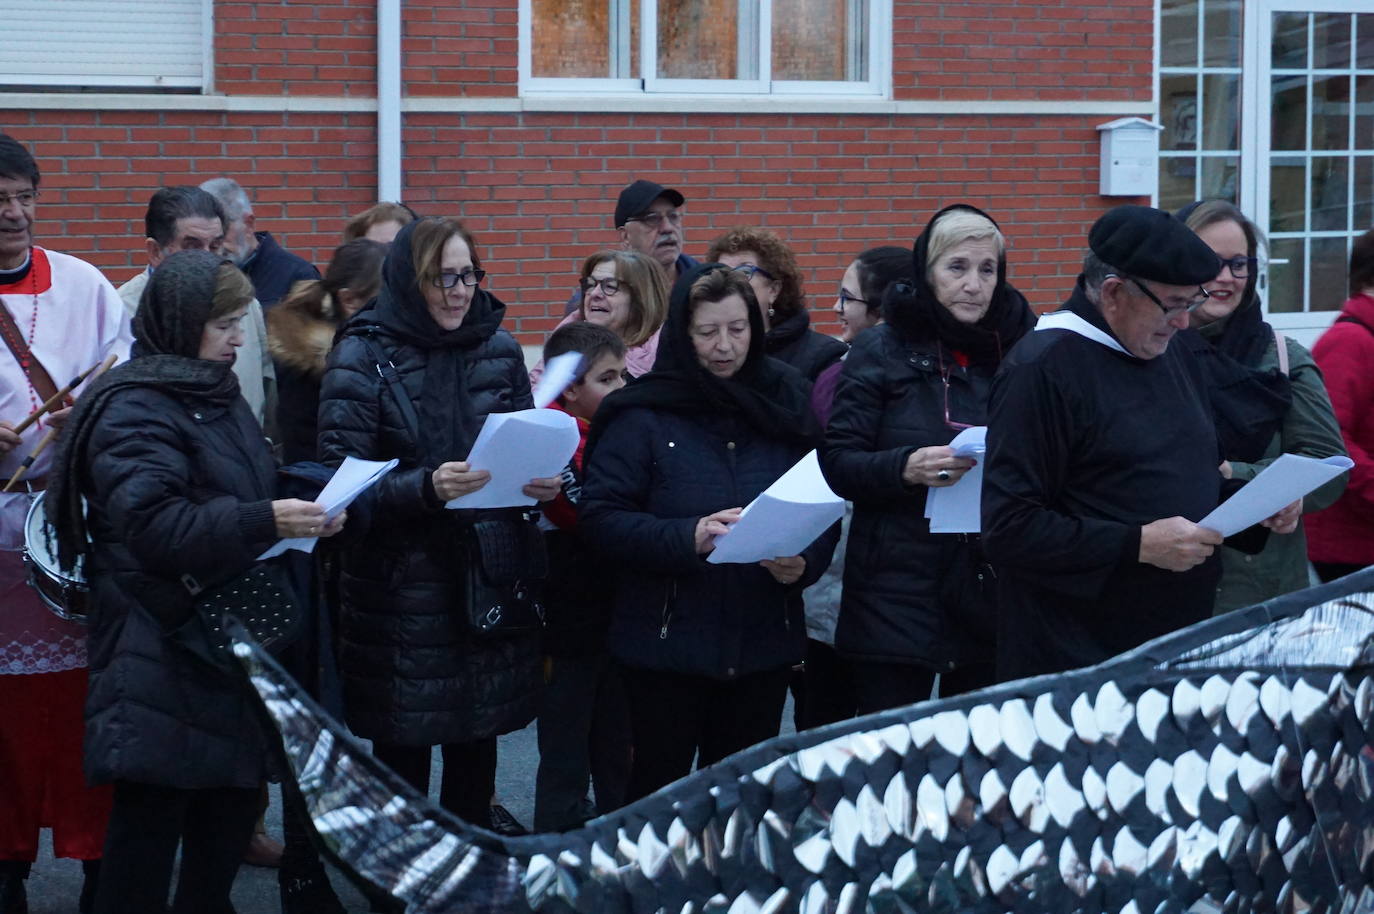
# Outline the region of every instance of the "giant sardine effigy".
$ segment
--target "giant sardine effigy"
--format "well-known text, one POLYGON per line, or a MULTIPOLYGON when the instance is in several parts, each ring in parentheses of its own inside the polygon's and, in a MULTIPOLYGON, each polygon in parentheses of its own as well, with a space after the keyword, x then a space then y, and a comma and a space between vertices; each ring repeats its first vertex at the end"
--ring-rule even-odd
POLYGON ((1093 668, 995 686, 970 695, 928 702, 762 743, 570 833, 506 838, 460 821, 411 789, 311 702, 266 654, 241 640, 233 646, 277 729, 317 833, 330 856, 418 912, 897 912, 1369 912, 1374 902, 1374 570, 1196 625, 1093 668))

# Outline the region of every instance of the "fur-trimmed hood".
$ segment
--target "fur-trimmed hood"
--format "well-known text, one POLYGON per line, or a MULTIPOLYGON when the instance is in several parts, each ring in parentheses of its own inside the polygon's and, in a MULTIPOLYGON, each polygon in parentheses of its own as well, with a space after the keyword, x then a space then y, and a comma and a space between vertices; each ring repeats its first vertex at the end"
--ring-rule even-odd
POLYGON ((285 300, 267 313, 268 337, 268 350, 273 359, 284 366, 318 378, 323 376, 338 327, 338 306, 327 296, 318 304, 304 300, 285 300))

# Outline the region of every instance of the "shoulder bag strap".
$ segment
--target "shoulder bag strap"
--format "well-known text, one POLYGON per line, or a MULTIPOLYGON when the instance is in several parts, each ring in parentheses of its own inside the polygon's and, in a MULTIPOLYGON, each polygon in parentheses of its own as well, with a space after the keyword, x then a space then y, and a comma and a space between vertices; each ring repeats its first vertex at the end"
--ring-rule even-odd
POLYGON ((58 392, 58 388, 45 368, 32 353, 7 306, 0 300, 0 334, 28 378, 40 400, 44 402, 50 399, 58 392))
POLYGON ((1274 328, 1273 332, 1276 345, 1276 351, 1278 362, 1278 367, 1282 375, 1286 377, 1289 375, 1289 355, 1286 346, 1286 339, 1282 333, 1278 330, 1274 328))
POLYGON ((370 334, 359 334, 359 338, 368 350, 374 360, 377 373, 381 377, 397 405, 408 431, 417 447, 420 441, 420 426, 418 416, 412 403, 400 380, 399 374, 391 359, 383 353, 370 334))
POLYGON ((1374 333, 1374 328, 1364 321, 1352 315, 1344 314, 1336 318, 1335 322, 1343 322, 1354 323, 1364 328, 1369 332, 1374 333))

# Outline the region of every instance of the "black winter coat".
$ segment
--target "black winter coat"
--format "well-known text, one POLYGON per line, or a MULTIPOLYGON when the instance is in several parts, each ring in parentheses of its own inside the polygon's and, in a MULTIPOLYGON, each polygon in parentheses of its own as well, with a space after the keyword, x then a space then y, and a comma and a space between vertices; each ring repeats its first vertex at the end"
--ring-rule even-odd
POLYGON ((579 523, 582 536, 616 566, 616 594, 609 643, 614 656, 631 666, 728 680, 751 673, 782 668, 801 660, 806 635, 801 594, 827 569, 839 530, 834 527, 804 551, 806 570, 801 580, 790 586, 780 584, 759 564, 710 564, 695 552, 694 535, 698 519, 715 511, 748 504, 806 453, 802 448, 755 434, 736 417, 680 413, 640 407, 621 412, 604 430, 590 458, 579 523))
POLYGON ((88 525, 94 548, 85 571, 93 592, 89 636, 90 684, 86 708, 85 771, 91 784, 122 780, 186 789, 257 786, 265 774, 265 745, 250 698, 241 679, 215 659, 203 622, 192 615, 192 598, 179 579, 188 573, 203 586, 213 586, 243 572, 277 537, 270 500, 274 497, 275 471, 269 448, 247 404, 239 397, 227 408, 149 388, 129 388, 113 395, 92 432, 87 468, 88 525))
MULTIPOLYGON (((836 493, 855 502, 846 556, 841 611, 835 638, 836 649, 849 656, 880 662, 914 663, 947 670, 986 641, 983 660, 991 658, 992 620, 983 632, 946 613, 940 598, 943 571, 964 566, 957 551, 968 548, 960 535, 931 534, 924 512, 928 488, 904 484, 902 473, 908 457, 920 447, 946 445, 958 432, 945 424, 945 390, 935 343, 908 344, 891 324, 882 324, 857 336, 841 371, 820 459, 825 476, 836 493)), ((960 367, 947 351, 942 360, 949 374, 948 409, 953 423, 984 425, 993 368, 960 367)))
POLYGON ((302 258, 282 248, 269 232, 262 231, 254 233, 259 243, 251 259, 242 268, 253 284, 256 296, 264 310, 271 309, 285 296, 296 282, 319 279, 320 275, 316 267, 302 258))
MULTIPOLYGON (((347 456, 402 461, 374 490, 371 527, 362 542, 345 553, 340 626, 341 660, 347 721, 359 736, 390 743, 418 745, 471 741, 519 729, 533 719, 541 680, 538 635, 479 642, 470 637, 461 616, 455 555, 463 528, 473 520, 473 512, 447 510, 435 495, 430 477, 436 466, 419 463, 419 450, 361 335, 371 328, 373 342, 392 360, 417 413, 429 358, 460 358, 471 408, 479 427, 486 415, 533 406, 521 348, 509 334, 500 330, 473 348, 424 350, 390 336, 384 327, 366 324, 365 311, 331 353, 321 392, 319 449, 322 462, 335 465, 347 456)), ((472 444, 469 440, 452 459, 461 459, 472 444)))
POLYGON ((810 312, 801 310, 774 325, 766 335, 765 348, 768 355, 789 364, 800 372, 811 382, 827 367, 837 362, 845 356, 848 348, 842 341, 810 329, 810 312))

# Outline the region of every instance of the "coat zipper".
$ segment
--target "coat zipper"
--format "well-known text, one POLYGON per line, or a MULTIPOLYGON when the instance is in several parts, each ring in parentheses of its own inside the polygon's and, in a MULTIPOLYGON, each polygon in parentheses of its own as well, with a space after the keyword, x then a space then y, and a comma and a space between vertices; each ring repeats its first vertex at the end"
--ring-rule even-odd
POLYGON ((659 636, 661 640, 666 640, 672 613, 670 608, 670 604, 676 593, 676 580, 670 580, 665 591, 665 596, 661 612, 661 626, 659 636))

